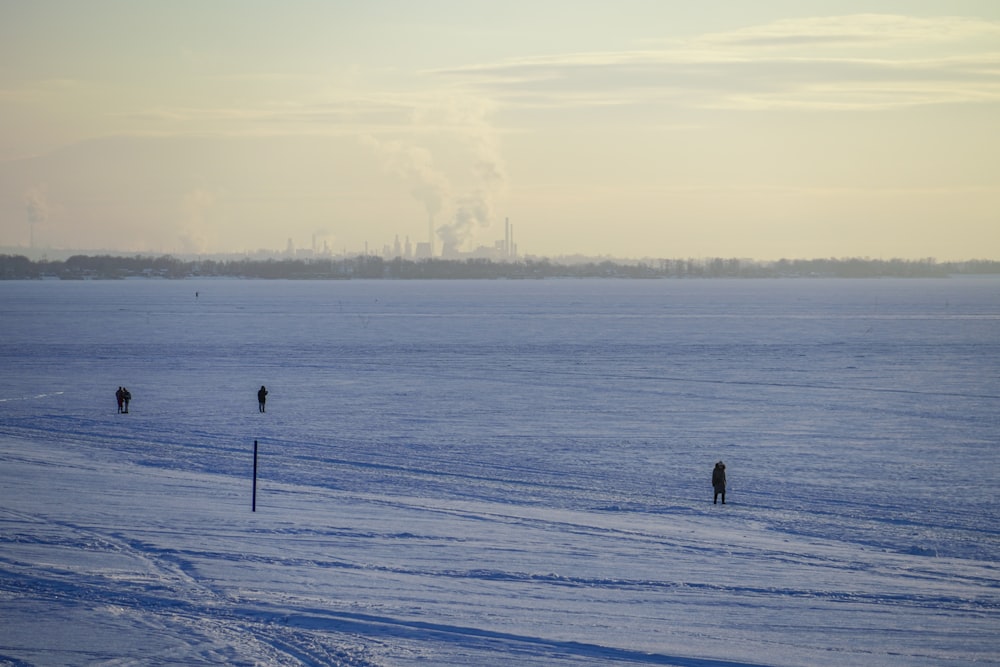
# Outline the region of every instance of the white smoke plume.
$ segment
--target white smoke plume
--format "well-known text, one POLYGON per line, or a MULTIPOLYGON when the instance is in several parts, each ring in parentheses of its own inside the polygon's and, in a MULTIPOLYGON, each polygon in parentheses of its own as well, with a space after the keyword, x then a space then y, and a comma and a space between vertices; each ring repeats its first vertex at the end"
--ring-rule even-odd
POLYGON ((447 177, 435 168, 431 154, 428 150, 418 146, 405 144, 397 141, 384 142, 367 135, 362 140, 372 148, 381 159, 386 170, 402 178, 408 185, 412 196, 423 204, 428 215, 433 217, 439 214, 451 196, 451 188, 447 177))
POLYGON ((438 227, 437 232, 445 250, 460 251, 466 243, 475 237, 479 229, 489 227, 492 223, 496 199, 506 190, 507 179, 496 130, 487 120, 490 106, 477 100, 460 100, 447 107, 442 121, 450 127, 472 155, 474 162, 471 170, 476 180, 475 190, 458 199, 452 223, 438 227))
POLYGON ((40 188, 36 187, 25 193, 24 198, 28 222, 34 224, 47 221, 49 208, 44 191, 40 188))
POLYGON ((24 198, 24 202, 26 209, 27 220, 29 224, 29 247, 35 247, 35 228, 37 224, 45 222, 48 218, 49 212, 49 208, 46 196, 44 190, 40 187, 34 187, 25 193, 24 198))
POLYGON ((336 237, 328 228, 322 227, 313 231, 311 239, 312 250, 316 251, 320 251, 324 250, 324 247, 328 247, 334 242, 336 237))
POLYGON ((471 174, 473 182, 465 195, 453 196, 453 181, 436 165, 431 151, 421 146, 394 141, 382 141, 370 136, 363 139, 382 158, 384 169, 403 178, 410 188, 411 195, 424 204, 428 216, 433 219, 453 205, 453 213, 442 216, 450 221, 434 230, 446 252, 461 250, 476 234, 479 229, 491 226, 496 198, 505 191, 507 180, 496 131, 486 120, 490 106, 479 100, 449 100, 446 104, 420 108, 414 112, 414 125, 425 129, 432 128, 438 137, 444 137, 471 157, 471 164, 461 175, 466 181, 471 174))
POLYGON ((445 255, 460 250, 465 243, 474 236, 479 228, 489 227, 493 217, 492 202, 487 192, 483 191, 476 191, 458 200, 452 223, 438 227, 436 232, 441 240, 445 255))
POLYGON ((213 237, 210 226, 210 221, 212 210, 218 200, 214 192, 198 188, 185 194, 182 198, 180 203, 181 215, 177 239, 183 252, 200 254, 211 250, 213 237))

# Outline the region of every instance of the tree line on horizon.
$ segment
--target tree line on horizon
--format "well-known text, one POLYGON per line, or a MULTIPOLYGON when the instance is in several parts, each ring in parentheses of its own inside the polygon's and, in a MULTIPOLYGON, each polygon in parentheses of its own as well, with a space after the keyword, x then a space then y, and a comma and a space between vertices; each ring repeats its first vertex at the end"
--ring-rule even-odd
POLYGON ((75 255, 63 260, 33 260, 21 255, 0 255, 0 279, 53 279, 72 280, 91 279, 220 277, 272 279, 495 279, 592 278, 748 278, 811 277, 863 278, 870 277, 944 277, 955 275, 1000 274, 1000 260, 973 260, 958 262, 938 262, 929 258, 920 260, 851 258, 805 259, 784 259, 766 262, 742 259, 666 259, 629 262, 608 260, 565 263, 544 259, 526 259, 513 262, 498 262, 487 259, 387 259, 365 255, 344 259, 179 259, 169 255, 155 256, 75 255))

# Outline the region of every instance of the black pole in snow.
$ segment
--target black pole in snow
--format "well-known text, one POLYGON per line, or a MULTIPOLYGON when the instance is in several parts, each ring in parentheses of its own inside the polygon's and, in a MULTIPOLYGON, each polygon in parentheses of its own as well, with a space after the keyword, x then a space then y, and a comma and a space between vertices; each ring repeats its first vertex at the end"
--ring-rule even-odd
POLYGON ((252 511, 256 512, 257 471, 258 463, 258 443, 256 439, 254 443, 253 472, 253 482, 252 505, 252 511))

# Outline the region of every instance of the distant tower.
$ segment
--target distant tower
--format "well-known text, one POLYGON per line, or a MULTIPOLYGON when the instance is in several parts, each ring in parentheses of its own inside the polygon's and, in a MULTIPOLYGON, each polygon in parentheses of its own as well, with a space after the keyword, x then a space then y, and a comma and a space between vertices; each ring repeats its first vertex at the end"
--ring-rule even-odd
POLYGON ((505 232, 504 253, 507 258, 511 257, 511 229, 509 221, 509 218, 505 218, 505 232))

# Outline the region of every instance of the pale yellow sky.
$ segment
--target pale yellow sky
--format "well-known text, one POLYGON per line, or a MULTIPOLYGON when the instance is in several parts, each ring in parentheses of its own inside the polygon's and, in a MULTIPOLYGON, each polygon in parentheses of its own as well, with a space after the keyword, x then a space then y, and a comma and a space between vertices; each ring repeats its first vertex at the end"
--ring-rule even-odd
POLYGON ((438 251, 446 241, 466 251, 504 238, 504 218, 511 219, 520 253, 537 257, 579 254, 619 257, 805 257, 1000 258, 1000 2, 989 1, 639 1, 534 0, 501 3, 446 0, 149 2, 43 0, 0 3, 0 247, 52 247, 162 253, 245 251, 326 244, 336 252, 378 250, 396 238, 426 242, 432 215, 438 251))

